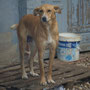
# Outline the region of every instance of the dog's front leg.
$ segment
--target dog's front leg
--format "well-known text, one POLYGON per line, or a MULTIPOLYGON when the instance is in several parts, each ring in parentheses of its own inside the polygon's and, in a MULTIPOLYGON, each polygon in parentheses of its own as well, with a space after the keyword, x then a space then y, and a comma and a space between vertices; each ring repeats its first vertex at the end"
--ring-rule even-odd
POLYGON ((49 67, 48 77, 47 80, 48 78, 48 83, 55 83, 53 79, 52 78, 52 67, 55 54, 55 51, 56 47, 57 46, 53 45, 50 47, 50 54, 49 67))
POLYGON ((43 59, 44 49, 41 49, 41 47, 38 51, 39 64, 40 68, 40 77, 41 79, 40 84, 42 85, 46 85, 47 83, 45 77, 44 66, 43 59))

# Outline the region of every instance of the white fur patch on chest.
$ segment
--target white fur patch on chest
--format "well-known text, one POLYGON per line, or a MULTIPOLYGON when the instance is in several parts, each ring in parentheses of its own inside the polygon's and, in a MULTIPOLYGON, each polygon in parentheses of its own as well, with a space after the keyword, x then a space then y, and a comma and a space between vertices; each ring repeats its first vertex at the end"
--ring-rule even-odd
POLYGON ((54 41, 51 35, 49 27, 47 27, 48 33, 48 40, 45 42, 48 44, 52 43, 54 41))

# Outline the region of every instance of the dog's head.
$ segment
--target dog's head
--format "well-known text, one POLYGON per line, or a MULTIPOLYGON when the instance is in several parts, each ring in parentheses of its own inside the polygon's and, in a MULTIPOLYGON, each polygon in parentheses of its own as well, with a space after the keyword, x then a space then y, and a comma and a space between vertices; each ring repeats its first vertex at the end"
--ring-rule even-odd
POLYGON ((48 4, 45 4, 39 7, 34 9, 34 15, 39 15, 42 22, 46 23, 47 22, 55 18, 56 18, 56 17, 55 13, 59 13, 60 14, 61 13, 61 9, 57 6, 52 5, 48 4))

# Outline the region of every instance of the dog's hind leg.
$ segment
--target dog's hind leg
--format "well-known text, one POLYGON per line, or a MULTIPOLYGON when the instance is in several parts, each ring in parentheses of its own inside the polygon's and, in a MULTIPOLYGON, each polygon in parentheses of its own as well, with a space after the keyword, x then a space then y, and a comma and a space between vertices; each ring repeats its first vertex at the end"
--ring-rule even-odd
POLYGON ((30 70, 30 75, 35 76, 40 76, 38 74, 34 72, 33 63, 35 58, 34 58, 37 52, 37 50, 34 40, 31 42, 30 43, 30 49, 31 51, 29 64, 30 70))
POLYGON ((27 74, 25 70, 24 58, 24 54, 26 43, 26 35, 21 35, 23 36, 18 35, 19 41, 19 47, 20 55, 21 65, 22 75, 22 79, 27 79, 28 78, 27 74))
POLYGON ((22 41, 19 41, 19 45, 20 53, 21 64, 22 74, 22 79, 27 79, 28 78, 27 74, 25 70, 24 57, 24 53, 25 49, 24 51, 25 47, 25 43, 22 39, 22 41))

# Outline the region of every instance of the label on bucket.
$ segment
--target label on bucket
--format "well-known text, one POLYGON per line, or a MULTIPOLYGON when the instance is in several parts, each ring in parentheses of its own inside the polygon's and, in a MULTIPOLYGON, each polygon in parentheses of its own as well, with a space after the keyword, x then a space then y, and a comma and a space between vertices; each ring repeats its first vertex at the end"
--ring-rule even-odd
POLYGON ((71 61, 78 60, 79 58, 79 49, 78 49, 80 42, 67 42, 59 41, 59 45, 57 49, 57 55, 60 60, 71 61))
POLYGON ((75 48, 80 44, 80 40, 79 42, 69 42, 59 41, 59 46, 57 47, 66 48, 75 48))

